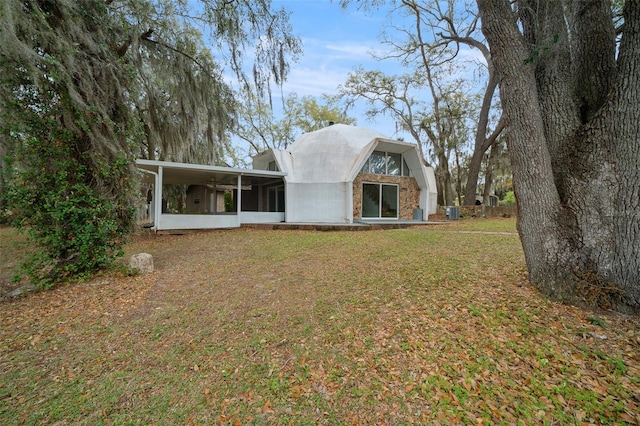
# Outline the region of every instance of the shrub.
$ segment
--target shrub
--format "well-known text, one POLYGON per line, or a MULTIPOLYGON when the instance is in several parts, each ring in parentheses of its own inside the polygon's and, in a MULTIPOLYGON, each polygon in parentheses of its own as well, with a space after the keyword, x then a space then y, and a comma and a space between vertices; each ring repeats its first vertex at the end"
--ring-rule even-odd
POLYGON ((508 191, 502 200, 500 200, 499 205, 502 206, 511 206, 515 205, 516 202, 515 195, 514 191, 508 191))
POLYGON ((39 250, 23 264, 15 279, 20 280, 25 275, 40 288, 49 288, 59 281, 73 277, 84 277, 111 264, 116 257, 122 254, 121 248, 124 239, 131 229, 134 213, 129 201, 130 188, 128 169, 131 162, 123 155, 108 162, 88 149, 79 149, 82 144, 81 135, 72 135, 58 126, 53 122, 42 121, 38 130, 37 125, 30 129, 32 134, 38 134, 27 139, 15 137, 16 147, 15 156, 20 162, 10 162, 5 196, 12 213, 12 225, 25 232, 39 250))

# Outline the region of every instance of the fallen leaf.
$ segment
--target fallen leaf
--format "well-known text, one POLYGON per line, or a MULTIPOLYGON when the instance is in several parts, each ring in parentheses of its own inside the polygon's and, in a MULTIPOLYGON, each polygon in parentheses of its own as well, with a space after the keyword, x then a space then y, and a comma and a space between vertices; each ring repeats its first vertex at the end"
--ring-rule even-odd
POLYGON ((263 406, 261 411, 262 411, 263 414, 273 414, 274 412, 273 408, 272 410, 271 401, 269 400, 267 400, 263 406))

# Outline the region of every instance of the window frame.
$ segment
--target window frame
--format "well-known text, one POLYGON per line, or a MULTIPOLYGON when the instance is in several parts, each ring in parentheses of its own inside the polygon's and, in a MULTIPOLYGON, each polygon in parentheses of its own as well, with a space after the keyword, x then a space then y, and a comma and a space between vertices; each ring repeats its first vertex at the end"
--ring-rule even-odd
POLYGON ((411 177, 411 171, 409 167, 406 162, 405 156, 403 153, 399 153, 386 151, 374 150, 369 156, 361 168, 361 172, 381 175, 396 176, 407 177, 411 177), (372 170, 373 165, 372 162, 372 157, 375 155, 379 155, 383 154, 384 159, 382 163, 384 164, 384 173, 380 173, 376 170, 372 170), (392 155, 395 156, 400 156, 399 169, 399 173, 395 174, 389 174, 389 165, 390 159, 392 155))
POLYGON ((374 220, 395 220, 399 219, 400 213, 400 185, 394 183, 378 182, 372 182, 366 181, 362 182, 361 191, 362 189, 361 211, 362 219, 374 220), (378 212, 377 216, 365 216, 365 208, 364 204, 365 200, 365 185, 378 186, 378 212), (382 216, 382 208, 385 201, 383 187, 387 186, 395 188, 395 216, 382 216))

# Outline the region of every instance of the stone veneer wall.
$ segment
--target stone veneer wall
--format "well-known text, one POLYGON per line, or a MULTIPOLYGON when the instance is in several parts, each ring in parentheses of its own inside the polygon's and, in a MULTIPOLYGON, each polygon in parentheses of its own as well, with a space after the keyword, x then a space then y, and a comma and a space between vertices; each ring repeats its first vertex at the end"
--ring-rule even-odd
POLYGON ((358 220, 362 219, 362 182, 373 183, 397 184, 399 187, 399 219, 408 220, 413 219, 413 210, 419 207, 420 188, 414 177, 395 176, 366 173, 359 173, 353 183, 353 216, 354 220, 358 220))

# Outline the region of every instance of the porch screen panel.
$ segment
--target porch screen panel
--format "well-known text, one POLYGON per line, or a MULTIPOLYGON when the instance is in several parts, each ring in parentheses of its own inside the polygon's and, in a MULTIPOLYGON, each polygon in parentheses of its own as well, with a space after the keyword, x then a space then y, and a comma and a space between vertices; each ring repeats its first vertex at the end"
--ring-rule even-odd
POLYGON ((277 195, 275 189, 276 188, 269 188, 268 191, 268 208, 269 212, 275 212, 277 207, 277 203, 276 198, 277 200, 277 195))
POLYGON ((285 212, 285 194, 284 187, 282 186, 277 188, 277 212, 285 212))
POLYGON ((382 194, 381 213, 381 217, 390 218, 397 218, 398 214, 398 187, 395 185, 384 185, 383 183, 381 190, 382 194))
POLYGON ((363 184, 362 209, 362 217, 368 217, 372 218, 379 217, 380 203, 380 196, 379 185, 375 184, 367 184, 363 184))
POLYGON ((268 188, 268 210, 271 212, 285 212, 285 194, 283 185, 278 187, 268 188))

